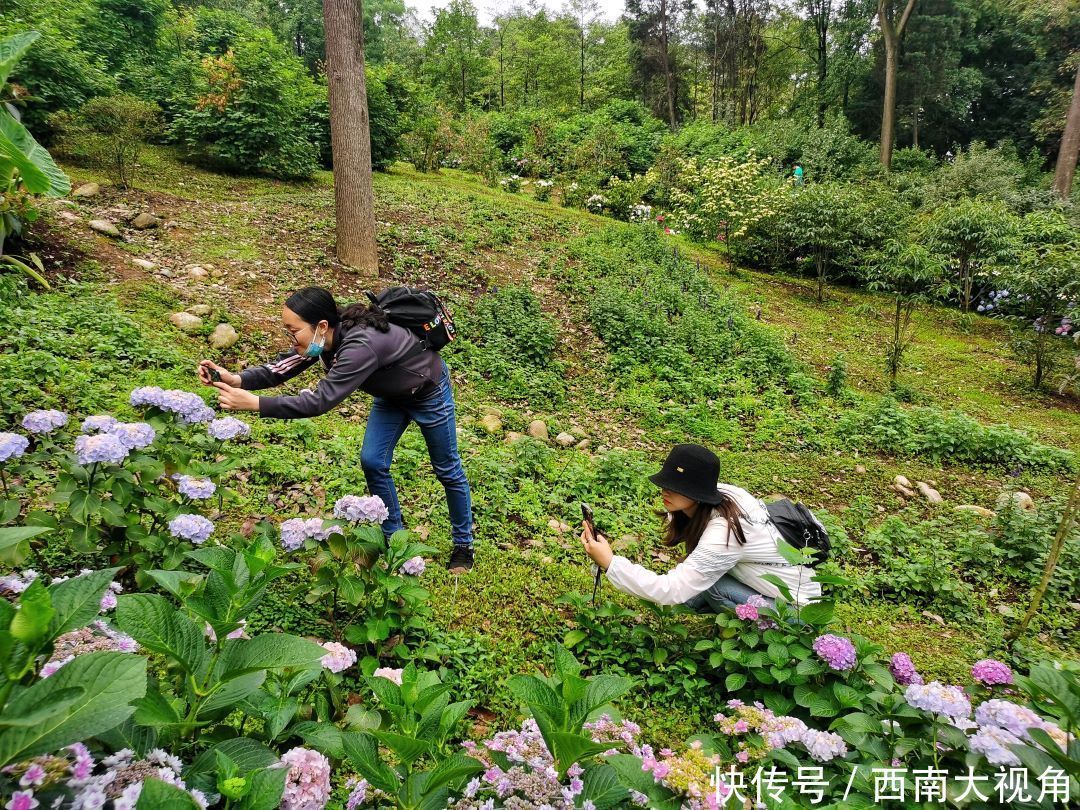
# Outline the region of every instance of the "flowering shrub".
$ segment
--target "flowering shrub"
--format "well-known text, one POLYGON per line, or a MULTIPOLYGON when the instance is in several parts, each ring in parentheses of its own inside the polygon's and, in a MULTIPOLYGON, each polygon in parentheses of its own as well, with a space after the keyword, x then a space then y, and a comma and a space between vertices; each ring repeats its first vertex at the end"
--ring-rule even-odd
POLYGON ((333 511, 336 521, 295 518, 284 521, 280 527, 281 546, 288 552, 306 554, 314 578, 306 599, 312 604, 324 602, 339 641, 343 638, 354 644, 367 644, 372 653, 392 635, 406 631, 415 625, 426 612, 428 592, 415 581, 424 571, 423 553, 432 553, 435 549, 412 540, 404 529, 385 539, 379 524, 388 518, 388 510, 379 497, 347 495, 336 501, 333 511), (345 621, 339 621, 339 609, 346 612, 345 621))
POLYGON ((554 181, 547 179, 540 179, 534 182, 534 198, 539 201, 546 201, 550 200, 554 181))
POLYGON ((521 189, 523 181, 521 176, 517 174, 512 174, 503 178, 498 181, 501 188, 510 193, 518 193, 521 189))
POLYGON ((602 194, 597 193, 590 196, 585 200, 585 208, 592 213, 597 214, 603 213, 607 200, 602 194))

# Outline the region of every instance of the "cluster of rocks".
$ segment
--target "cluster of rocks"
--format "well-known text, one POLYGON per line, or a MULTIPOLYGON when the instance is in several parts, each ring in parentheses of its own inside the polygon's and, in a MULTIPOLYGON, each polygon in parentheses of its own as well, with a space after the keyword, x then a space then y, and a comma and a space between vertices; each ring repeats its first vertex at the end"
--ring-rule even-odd
MULTIPOLYGON (((914 485, 905 475, 896 475, 890 488, 904 499, 913 499, 920 496, 928 502, 935 505, 945 504, 945 500, 936 488, 936 481, 915 481, 914 485)), ((999 496, 996 506, 998 510, 1004 509, 1011 503, 1017 508, 1025 510, 1035 510, 1035 504, 1030 494, 1022 491, 1003 493, 999 496)), ((981 506, 968 504, 954 506, 955 511, 969 512, 988 518, 996 517, 996 511, 981 506)))
MULTIPOLYGON (((120 205, 97 212, 99 217, 88 220, 87 225, 91 230, 114 239, 122 238, 122 234, 116 223, 122 221, 135 230, 146 230, 159 227, 162 223, 162 218, 151 212, 134 210, 127 206, 120 205)), ((83 200, 97 196, 101 190, 99 184, 91 182, 81 185, 72 192, 72 198, 83 200)), ((77 215, 69 211, 63 211, 59 216, 69 222, 81 221, 77 215)))
MULTIPOLYGON (((200 331, 204 324, 204 318, 212 314, 213 310, 208 304, 198 304, 187 308, 186 310, 174 313, 170 316, 169 321, 178 329, 188 335, 200 331)), ((229 348, 236 344, 240 336, 230 323, 220 322, 214 329, 208 337, 208 342, 213 348, 221 350, 229 348)))
MULTIPOLYGON (((508 431, 505 436, 505 441, 511 444, 527 436, 541 442, 547 443, 551 441, 548 425, 544 420, 534 419, 529 425, 525 434, 514 431, 508 431)), ((574 428, 573 432, 561 431, 554 438, 554 443, 564 448, 575 447, 582 450, 588 449, 591 442, 580 429, 574 428)), ((484 408, 483 415, 478 423, 490 435, 497 435, 503 432, 502 414, 500 410, 490 406, 484 408)))

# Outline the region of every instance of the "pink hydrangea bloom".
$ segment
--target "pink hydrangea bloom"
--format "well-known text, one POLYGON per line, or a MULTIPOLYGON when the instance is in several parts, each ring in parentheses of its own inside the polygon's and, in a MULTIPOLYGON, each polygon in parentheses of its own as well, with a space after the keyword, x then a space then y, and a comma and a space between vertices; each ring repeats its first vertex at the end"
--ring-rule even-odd
POLYGON ((399 668, 398 669, 386 667, 376 669, 373 673, 373 676, 387 678, 400 686, 402 682, 402 676, 403 670, 399 668))
POLYGON ((1013 683, 1013 673, 1007 665, 994 659, 984 659, 975 663, 972 668, 972 676, 976 681, 985 686, 1008 685, 1013 683))
POLYGON ((322 810, 330 799, 330 778, 331 770, 329 760, 319 752, 301 747, 296 747, 285 753, 280 762, 289 769, 284 792, 280 804, 281 810, 322 810))
POLYGON ((336 674, 341 672, 355 664, 357 660, 357 656, 356 652, 337 642, 327 642, 320 645, 329 652, 320 659, 322 666, 327 669, 336 674))

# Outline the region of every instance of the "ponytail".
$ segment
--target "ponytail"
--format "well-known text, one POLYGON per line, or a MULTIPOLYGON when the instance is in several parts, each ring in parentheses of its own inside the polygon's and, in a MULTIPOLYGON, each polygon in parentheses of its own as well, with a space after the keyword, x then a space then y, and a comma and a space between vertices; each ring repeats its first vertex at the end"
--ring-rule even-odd
POLYGON ((371 327, 381 332, 388 332, 390 326, 387 316, 383 311, 358 302, 346 307, 340 311, 340 323, 348 329, 354 326, 371 327))

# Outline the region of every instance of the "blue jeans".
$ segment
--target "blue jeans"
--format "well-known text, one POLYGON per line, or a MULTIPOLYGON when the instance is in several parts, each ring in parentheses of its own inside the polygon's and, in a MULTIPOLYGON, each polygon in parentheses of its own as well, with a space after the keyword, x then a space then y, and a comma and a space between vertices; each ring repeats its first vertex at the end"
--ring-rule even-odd
POLYGON ((686 601, 684 605, 699 612, 716 613, 723 609, 734 609, 737 605, 744 604, 753 596, 762 596, 767 602, 770 608, 775 607, 775 600, 769 597, 765 597, 757 591, 728 574, 723 574, 710 588, 686 601))
POLYGON ((370 492, 383 500, 389 512, 389 517, 381 526, 386 537, 403 527, 401 510, 390 468, 395 448, 410 422, 415 421, 421 429, 435 474, 444 486, 449 510, 452 540, 455 545, 469 546, 473 543, 471 493, 457 447, 455 407, 449 375, 443 364, 444 373, 437 390, 421 400, 401 402, 375 398, 368 419, 361 452, 361 464, 370 492))

